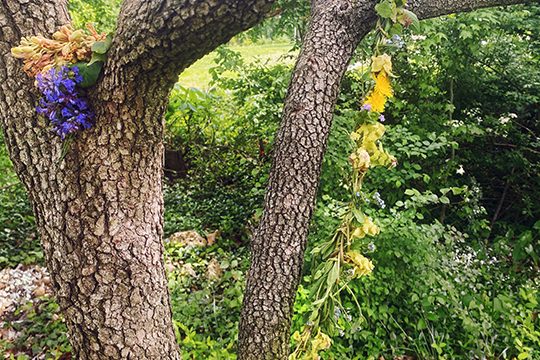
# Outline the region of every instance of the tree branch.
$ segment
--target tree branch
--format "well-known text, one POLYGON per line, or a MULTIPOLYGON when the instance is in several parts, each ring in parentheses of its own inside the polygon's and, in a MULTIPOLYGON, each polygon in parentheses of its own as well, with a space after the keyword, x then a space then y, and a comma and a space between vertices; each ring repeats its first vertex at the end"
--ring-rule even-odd
POLYGON ((408 3, 409 9, 415 13, 421 19, 431 18, 454 13, 471 11, 477 9, 489 7, 520 4, 530 2, 526 0, 410 0, 408 3))
POLYGON ((177 0, 126 0, 121 8, 116 35, 110 53, 110 62, 115 67, 139 67, 139 73, 150 74, 156 72, 160 74, 167 73, 175 77, 185 68, 218 46, 228 41, 235 35, 253 26, 265 18, 275 0, 202 0, 197 1, 177 0))

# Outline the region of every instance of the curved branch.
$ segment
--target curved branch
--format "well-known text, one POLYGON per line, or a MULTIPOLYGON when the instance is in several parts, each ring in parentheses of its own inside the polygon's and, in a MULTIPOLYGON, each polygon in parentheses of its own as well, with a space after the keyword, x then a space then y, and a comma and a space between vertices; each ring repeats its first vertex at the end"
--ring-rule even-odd
POLYGON ((126 0, 121 8, 116 35, 110 53, 110 62, 116 67, 139 67, 139 73, 154 74, 169 74, 176 77, 178 73, 218 46, 228 41, 235 35, 253 26, 265 18, 275 0, 202 0, 197 1, 177 0, 161 0, 157 1, 137 0, 126 0))
POLYGON ((426 19, 459 12, 466 12, 482 8, 498 6, 502 6, 520 4, 530 2, 526 0, 410 0, 408 4, 411 11, 415 12, 420 19, 426 19))

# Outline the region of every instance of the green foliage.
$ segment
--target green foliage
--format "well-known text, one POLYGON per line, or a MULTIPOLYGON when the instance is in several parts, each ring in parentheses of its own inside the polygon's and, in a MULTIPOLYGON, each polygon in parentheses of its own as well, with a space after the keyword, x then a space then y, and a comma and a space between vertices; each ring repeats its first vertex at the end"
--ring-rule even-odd
POLYGON ((21 183, 16 182, 0 188, 0 223, 2 226, 0 229, 0 268, 9 267, 14 267, 20 264, 32 264, 43 261, 43 256, 37 236, 35 226, 34 217, 24 189, 21 183))
MULTIPOLYGON (((377 218, 381 218, 381 233, 375 241, 377 249, 371 256, 375 264, 373 276, 352 282, 351 287, 360 304, 360 311, 354 298, 342 299, 345 310, 335 312, 335 321, 340 324, 333 335, 334 345, 327 358, 376 359, 380 356, 413 355, 420 358, 432 359, 510 358, 520 356, 535 360, 540 354, 540 323, 537 318, 540 296, 538 280, 523 273, 524 269, 513 271, 513 262, 508 254, 487 250, 453 227, 444 226, 439 223, 419 224, 422 209, 429 204, 441 203, 442 198, 429 193, 424 194, 412 189, 403 205, 388 211, 377 211, 377 218)), ((302 290, 295 306, 298 313, 306 313, 312 306, 302 290)))
POLYGON ((227 250, 223 244, 208 248, 187 248, 177 244, 169 244, 167 248, 167 255, 166 259, 175 265, 175 269, 169 274, 169 286, 171 297, 174 323, 177 329, 176 333, 185 358, 192 359, 226 359, 235 358, 238 321, 239 319, 246 271, 248 264, 246 251, 227 250), (218 275, 213 276, 209 274, 217 270, 218 275))
POLYGON ((109 33, 113 32, 116 26, 116 21, 122 0, 69 0, 69 9, 73 24, 75 28, 80 28, 84 27, 86 23, 95 23, 97 31, 109 33))
POLYGON ((37 358, 50 359, 61 359, 63 354, 68 353, 71 349, 66 334, 67 329, 62 319, 58 314, 59 310, 59 306, 55 303, 54 299, 46 296, 38 299, 33 302, 29 302, 17 309, 12 318, 7 318, 0 329, 0 331, 13 332, 16 334, 14 341, 8 341, 0 338, 0 350, 6 357, 6 359, 28 360, 37 358))
POLYGON ((166 188, 165 194, 166 210, 165 233, 169 234, 174 231, 191 229, 210 230, 219 229, 225 238, 240 241, 246 239, 246 225, 261 208, 270 164, 270 151, 276 129, 281 115, 283 99, 290 74, 290 67, 279 65, 268 66, 259 64, 244 66, 241 59, 230 50, 223 48, 218 51, 217 66, 211 71, 216 88, 206 92, 193 88, 188 89, 177 85, 172 92, 166 117, 166 147, 180 151, 184 156, 188 169, 186 178, 178 180, 166 188))

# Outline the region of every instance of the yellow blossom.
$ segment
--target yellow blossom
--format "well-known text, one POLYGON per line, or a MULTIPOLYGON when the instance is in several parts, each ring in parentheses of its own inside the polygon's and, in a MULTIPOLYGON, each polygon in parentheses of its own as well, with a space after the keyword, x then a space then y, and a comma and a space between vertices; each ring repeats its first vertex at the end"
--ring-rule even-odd
POLYGON ((371 236, 375 236, 379 234, 380 230, 378 226, 374 224, 370 217, 366 217, 362 226, 362 231, 366 234, 371 236))
POLYGON ((352 132, 350 136, 351 140, 356 141, 360 140, 361 136, 358 132, 352 132))
POLYGON ((387 101, 387 97, 386 97, 382 94, 378 92, 372 91, 365 100, 364 105, 370 105, 372 111, 381 113, 384 112, 385 106, 387 101))
POLYGON ((330 348, 332 342, 329 336, 325 334, 319 329, 317 334, 315 338, 311 341, 311 347, 310 356, 312 360, 316 360, 320 359, 318 352, 330 348))
POLYGON ((389 78, 387 73, 383 70, 376 75, 375 79, 375 83, 374 92, 380 93, 382 95, 388 98, 392 97, 393 95, 393 91, 390 79, 389 78))
POLYGON ((353 277, 357 278, 362 276, 369 275, 373 271, 374 267, 373 263, 367 258, 358 252, 353 250, 346 253, 345 256, 345 260, 354 268, 354 273, 353 277))
POLYGON ((354 169, 358 170, 359 171, 365 171, 369 168, 370 164, 370 156, 368 152, 364 149, 362 148, 358 148, 355 152, 350 155, 349 159, 354 169))
POLYGON ((363 228, 362 227, 358 227, 356 228, 355 228, 352 234, 353 239, 354 238, 358 238, 360 239, 365 237, 366 235, 363 228))

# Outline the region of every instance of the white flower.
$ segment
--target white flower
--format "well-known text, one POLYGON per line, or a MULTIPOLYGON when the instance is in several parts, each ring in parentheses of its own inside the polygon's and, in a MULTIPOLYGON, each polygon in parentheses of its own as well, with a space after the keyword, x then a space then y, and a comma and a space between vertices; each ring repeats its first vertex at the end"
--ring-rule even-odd
POLYGON ((424 35, 412 35, 411 38, 413 41, 425 40, 426 38, 426 36, 424 35))
POLYGON ((499 120, 501 124, 505 124, 509 122, 510 121, 510 117, 505 116, 501 116, 499 119, 499 120))
POLYGON ((462 175, 466 172, 465 171, 463 167, 463 165, 460 165, 458 169, 456 171, 457 174, 462 175))
POLYGON ((517 114, 513 113, 509 113, 508 116, 508 117, 512 119, 516 119, 517 118, 517 114))

